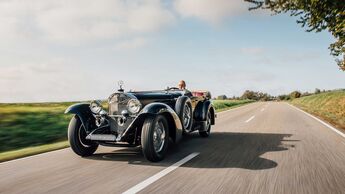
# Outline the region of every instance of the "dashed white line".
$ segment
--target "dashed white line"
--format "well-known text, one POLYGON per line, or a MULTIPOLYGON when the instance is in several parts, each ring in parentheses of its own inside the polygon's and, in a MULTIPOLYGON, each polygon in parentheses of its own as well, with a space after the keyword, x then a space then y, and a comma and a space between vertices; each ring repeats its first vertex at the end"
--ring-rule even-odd
POLYGON ((255 116, 250 117, 248 120, 244 121, 247 123, 251 121, 251 120, 255 118, 255 116))
POLYGON ((290 104, 287 104, 290 106, 303 113, 311 117, 327 127, 341 136, 345 138, 345 134, 343 133, 339 130, 325 122, 318 118, 308 113, 301 109, 290 104))
POLYGON ((159 179, 176 169, 180 166, 197 156, 200 154, 196 152, 189 155, 177 162, 165 169, 147 179, 136 185, 123 193, 124 194, 133 194, 138 192, 145 188, 159 179))
POLYGON ((264 108, 262 108, 261 111, 262 112, 266 109, 264 108))

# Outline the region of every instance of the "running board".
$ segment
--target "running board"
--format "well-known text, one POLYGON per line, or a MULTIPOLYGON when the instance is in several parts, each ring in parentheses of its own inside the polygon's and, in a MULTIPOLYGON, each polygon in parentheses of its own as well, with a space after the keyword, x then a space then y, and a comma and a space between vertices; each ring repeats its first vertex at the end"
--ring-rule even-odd
POLYGON ((100 141, 108 141, 115 142, 116 140, 116 136, 111 134, 90 134, 85 138, 89 140, 100 141))

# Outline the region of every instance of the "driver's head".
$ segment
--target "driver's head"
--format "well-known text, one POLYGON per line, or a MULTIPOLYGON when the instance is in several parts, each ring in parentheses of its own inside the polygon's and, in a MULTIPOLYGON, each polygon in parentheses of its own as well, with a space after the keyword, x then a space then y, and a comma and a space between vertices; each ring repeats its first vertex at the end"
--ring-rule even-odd
POLYGON ((182 90, 186 89, 186 84, 184 80, 181 80, 180 82, 179 80, 178 87, 181 91, 182 90))

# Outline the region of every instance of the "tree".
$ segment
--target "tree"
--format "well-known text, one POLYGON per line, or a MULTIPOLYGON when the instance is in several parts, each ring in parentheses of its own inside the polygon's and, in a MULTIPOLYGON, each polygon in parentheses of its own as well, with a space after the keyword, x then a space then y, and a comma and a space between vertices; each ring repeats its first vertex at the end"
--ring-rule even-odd
POLYGON ((321 90, 317 88, 315 88, 315 92, 313 93, 317 94, 321 93, 321 90))
POLYGON ((298 98, 302 97, 301 96, 301 92, 297 91, 293 91, 295 92, 291 92, 290 95, 291 99, 298 98))
POLYGON ((241 98, 244 99, 258 100, 257 99, 257 97, 255 92, 253 91, 247 90, 242 94, 241 98))
POLYGON ((280 100, 290 100, 290 96, 288 95, 284 95, 286 94, 282 95, 279 95, 278 98, 280 100))
POLYGON ((290 13, 291 16, 296 16, 300 18, 296 21, 303 26, 301 27, 307 27, 307 32, 316 31, 314 32, 319 32, 327 29, 334 37, 337 40, 329 46, 331 53, 334 57, 338 57, 336 60, 340 69, 345 71, 345 4, 344 0, 243 0, 254 5, 248 9, 252 10, 260 8, 264 9, 268 9, 276 14, 283 13, 290 13))
POLYGON ((226 100, 227 98, 227 96, 225 95, 221 95, 217 97, 217 100, 226 100))

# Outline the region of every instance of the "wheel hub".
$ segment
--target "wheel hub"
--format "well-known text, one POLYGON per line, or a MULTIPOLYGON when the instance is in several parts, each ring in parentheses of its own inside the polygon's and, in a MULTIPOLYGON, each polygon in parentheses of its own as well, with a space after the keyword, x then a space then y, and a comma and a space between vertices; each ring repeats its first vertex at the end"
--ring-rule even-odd
POLYGON ((187 105, 185 105, 183 117, 183 124, 185 129, 188 128, 189 124, 190 124, 191 116, 190 117, 191 110, 189 106, 187 105))
POLYGON ((160 152, 163 148, 165 141, 165 131, 164 126, 162 122, 157 122, 155 126, 154 132, 153 135, 153 140, 154 148, 156 152, 160 152))

